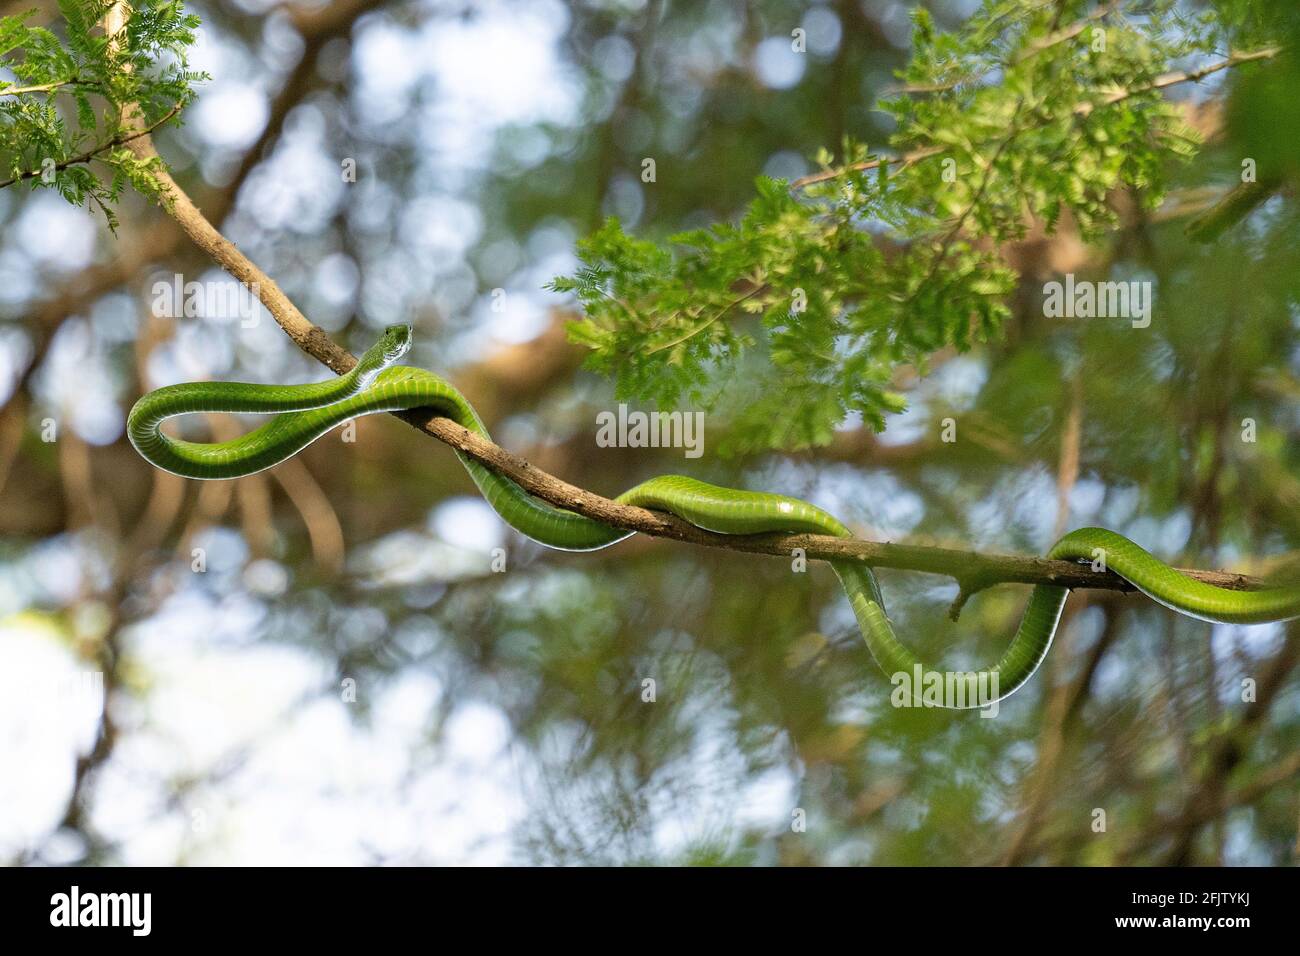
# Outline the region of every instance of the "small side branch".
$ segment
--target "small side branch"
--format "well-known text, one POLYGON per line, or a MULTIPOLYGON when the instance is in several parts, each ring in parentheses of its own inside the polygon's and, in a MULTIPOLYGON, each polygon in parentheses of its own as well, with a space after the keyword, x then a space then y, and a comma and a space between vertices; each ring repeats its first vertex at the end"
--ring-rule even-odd
MULTIPOLYGON (((149 137, 152 132, 177 115, 186 104, 182 99, 156 121, 144 128, 122 133, 115 137, 87 151, 56 163, 51 167, 46 167, 51 171, 59 171, 75 165, 89 163, 107 151, 122 146, 128 146, 138 140, 149 137)), ((31 179, 38 178, 46 173, 46 168, 32 170, 28 170, 6 180, 0 182, 0 189, 31 179)))

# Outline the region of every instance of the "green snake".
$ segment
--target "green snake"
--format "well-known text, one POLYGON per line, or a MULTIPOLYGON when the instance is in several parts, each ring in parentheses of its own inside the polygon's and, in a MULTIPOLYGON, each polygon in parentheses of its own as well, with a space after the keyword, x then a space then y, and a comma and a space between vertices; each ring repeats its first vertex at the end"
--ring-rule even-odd
MULTIPOLYGON (((282 462, 339 424, 365 414, 428 408, 486 439, 491 437, 472 406, 453 386, 429 371, 395 364, 410 348, 411 328, 392 325, 348 373, 320 383, 280 386, 225 382, 200 382, 166 386, 144 395, 128 414, 127 431, 132 445, 150 463, 169 472, 195 479, 230 479, 252 474, 282 462), (272 421, 234 440, 199 444, 167 437, 159 428, 166 418, 196 412, 273 413, 272 421)), ((921 678, 908 694, 919 703, 923 686, 946 681, 958 690, 932 702, 947 707, 982 707, 1009 696, 1031 677, 1050 648, 1069 590, 1061 586, 1036 584, 1018 629, 1003 657, 987 671, 946 673, 926 670, 916 656, 898 639, 887 616, 878 582, 870 567, 854 560, 830 560, 848 597, 866 643, 878 666, 897 684, 903 675, 921 678)), ((1154 600, 1182 614, 1220 623, 1252 624, 1300 617, 1300 586, 1245 592, 1216 587, 1183 575, 1120 534, 1096 527, 1066 533, 1047 554, 1049 558, 1091 562, 1103 555, 1106 566, 1154 600)), ((686 476, 657 476, 617 496, 616 502, 669 512, 704 530, 731 535, 801 531, 849 538, 852 533, 835 517, 807 502, 789 496, 719 487, 686 476)), ((635 534, 548 504, 460 451, 458 456, 489 505, 514 529, 548 547, 573 551, 590 551, 606 547, 635 534)))

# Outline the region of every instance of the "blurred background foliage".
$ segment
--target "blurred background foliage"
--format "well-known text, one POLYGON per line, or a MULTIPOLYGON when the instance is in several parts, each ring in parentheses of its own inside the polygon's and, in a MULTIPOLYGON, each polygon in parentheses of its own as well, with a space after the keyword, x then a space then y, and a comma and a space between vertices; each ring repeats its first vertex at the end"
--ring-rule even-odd
MULTIPOLYGON (((506 533, 446 450, 390 419, 360 421, 352 444, 333 434, 276 470, 234 482, 194 484, 149 469, 124 441, 124 412, 144 389, 207 376, 278 383, 322 376, 263 313, 255 324, 227 312, 168 320, 150 311, 154 281, 222 279, 164 215, 137 196, 122 199, 118 234, 50 192, 0 189, 0 860, 15 862, 431 862, 902 864, 1295 863, 1300 815, 1300 636, 1294 626, 1217 627, 1173 615, 1141 598, 1098 591, 1073 595, 1049 662, 997 717, 894 708, 828 569, 637 539, 593 556, 552 553, 506 533), (104 711, 77 675, 103 673, 104 711), (495 547, 506 548, 507 571, 491 571, 495 547)), ((1282 575, 1300 544, 1300 367, 1294 175, 1296 60, 1287 54, 1166 91, 1207 144, 1192 161, 1167 164, 1168 194, 1155 209, 1132 187, 1106 196, 1117 225, 1087 244, 1067 215, 1050 235, 1036 220, 998 250, 1019 276, 1000 334, 964 353, 943 347, 923 374, 901 365, 890 383, 908 402, 879 435, 851 415, 814 451, 714 454, 729 436, 712 421, 702 461, 684 462, 680 450, 595 448, 595 414, 616 404, 612 384, 580 368, 586 350, 565 340, 574 303, 544 285, 579 268, 575 244, 613 214, 629 232, 657 237, 735 219, 754 200, 756 175, 790 179, 815 171, 818 148, 885 141, 894 121, 876 108, 913 44, 909 5, 891 0, 409 3, 355 0, 305 6, 244 2, 191 4, 203 21, 189 66, 213 77, 158 147, 197 204, 319 324, 356 349, 393 321, 416 325, 415 363, 449 375, 481 411, 498 441, 569 481, 610 495, 651 474, 676 471, 810 498, 868 537, 991 551, 1042 552, 1065 527, 1106 524, 1178 564, 1282 575), (1153 324, 1044 318, 1042 284, 1064 274, 1154 282, 1153 324), (1265 202, 1212 243, 1190 242, 1185 226, 1239 182, 1244 157, 1275 185, 1265 202), (657 158, 656 183, 640 180, 644 157, 657 158), (806 54, 791 51, 793 29, 806 30, 806 54), (943 419, 956 421, 957 441, 940 441, 943 419)), ((918 653, 969 668, 997 657, 1027 596, 1011 585, 977 595, 954 624, 943 615, 957 588, 944 578, 883 573, 892 618, 918 653)), ((1180 13, 1221 15, 1233 47, 1248 49, 1300 31, 1280 4, 1179 3, 1180 13)), ((976 3, 928 2, 937 31, 959 28, 976 3)), ((56 7, 33 0, 1 9, 56 24, 56 7)), ((239 426, 213 416, 215 435, 239 426)))

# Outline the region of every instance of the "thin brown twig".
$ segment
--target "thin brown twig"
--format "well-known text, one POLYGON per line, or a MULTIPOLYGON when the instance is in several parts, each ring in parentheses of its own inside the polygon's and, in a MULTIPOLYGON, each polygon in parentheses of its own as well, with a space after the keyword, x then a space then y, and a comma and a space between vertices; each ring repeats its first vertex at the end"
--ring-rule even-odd
POLYGON ((1119 7, 1121 0, 1111 0, 1091 10, 1086 16, 1067 27, 1059 29, 1028 45, 1016 54, 1013 63, 1019 64, 1051 48, 1076 37, 1091 24, 1109 15, 1119 7))
POLYGON ((758 283, 752 288, 723 306, 710 318, 681 335, 674 338, 668 342, 661 344, 647 350, 646 354, 652 354, 672 348, 685 342, 706 330, 734 308, 768 288, 767 283, 758 283))
MULTIPOLYGON (((1188 82, 1197 82, 1213 74, 1242 64, 1271 58, 1281 52, 1281 48, 1274 46, 1252 51, 1234 52, 1225 59, 1196 70, 1170 72, 1162 75, 1147 85, 1132 89, 1115 90, 1104 100, 1102 105, 1109 106, 1143 93, 1151 92, 1188 82)), ((1090 112, 1094 107, 1090 102, 1076 107, 1076 112, 1090 112)))
POLYGON ((67 86, 80 85, 94 86, 95 84, 73 78, 71 79, 22 87, 7 87, 0 90, 0 96, 15 96, 48 92, 52 92, 67 86))
MULTIPOLYGON (((151 133, 178 114, 185 104, 185 99, 180 99, 171 109, 156 121, 146 127, 133 130, 125 134, 119 134, 110 140, 76 156, 59 162, 48 168, 56 171, 93 161, 106 151, 121 146, 128 146, 142 138, 148 137, 151 133)), ((0 183, 0 189, 24 181, 42 176, 46 173, 46 168, 35 170, 28 170, 0 183)))

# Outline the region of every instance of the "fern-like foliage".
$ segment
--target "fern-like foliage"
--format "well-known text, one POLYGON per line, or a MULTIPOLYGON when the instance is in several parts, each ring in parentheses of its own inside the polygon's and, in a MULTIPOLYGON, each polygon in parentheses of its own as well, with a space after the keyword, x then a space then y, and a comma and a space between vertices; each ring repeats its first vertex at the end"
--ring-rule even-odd
POLYGON ((161 198, 155 160, 137 158, 125 145, 137 133, 176 120, 193 95, 193 86, 207 76, 187 69, 187 51, 194 41, 199 18, 184 11, 181 0, 149 0, 134 4, 125 37, 111 42, 101 25, 112 4, 103 0, 58 0, 62 21, 55 30, 31 24, 34 12, 0 18, 0 118, 0 180, 4 185, 54 189, 75 205, 91 205, 101 210, 112 228, 117 222, 112 207, 127 185, 154 199, 161 198), (109 176, 97 175, 91 163, 107 168, 109 176))
POLYGON ((826 443, 846 417, 855 412, 878 429, 902 400, 888 385, 902 362, 924 368, 928 356, 949 346, 960 350, 997 335, 1008 313, 1007 298, 1019 280, 1001 252, 1037 221, 1052 231, 1066 216, 1087 240, 1098 238, 1116 223, 1109 197, 1127 188, 1149 209, 1162 202, 1169 163, 1194 155, 1199 138, 1166 95, 1170 71, 1223 56, 1231 14, 1184 15, 1174 0, 1127 2, 988 0, 958 33, 938 33, 924 6, 914 12, 914 54, 899 76, 901 91, 879 104, 897 123, 886 157, 850 140, 837 167, 823 149, 821 177, 798 185, 761 179, 755 199, 739 221, 656 241, 631 237, 613 220, 580 244, 581 271, 553 282, 554 289, 576 295, 586 316, 571 325, 571 337, 591 349, 590 366, 616 379, 618 396, 668 406, 687 401, 706 405, 727 419, 732 449, 795 448, 826 443))

